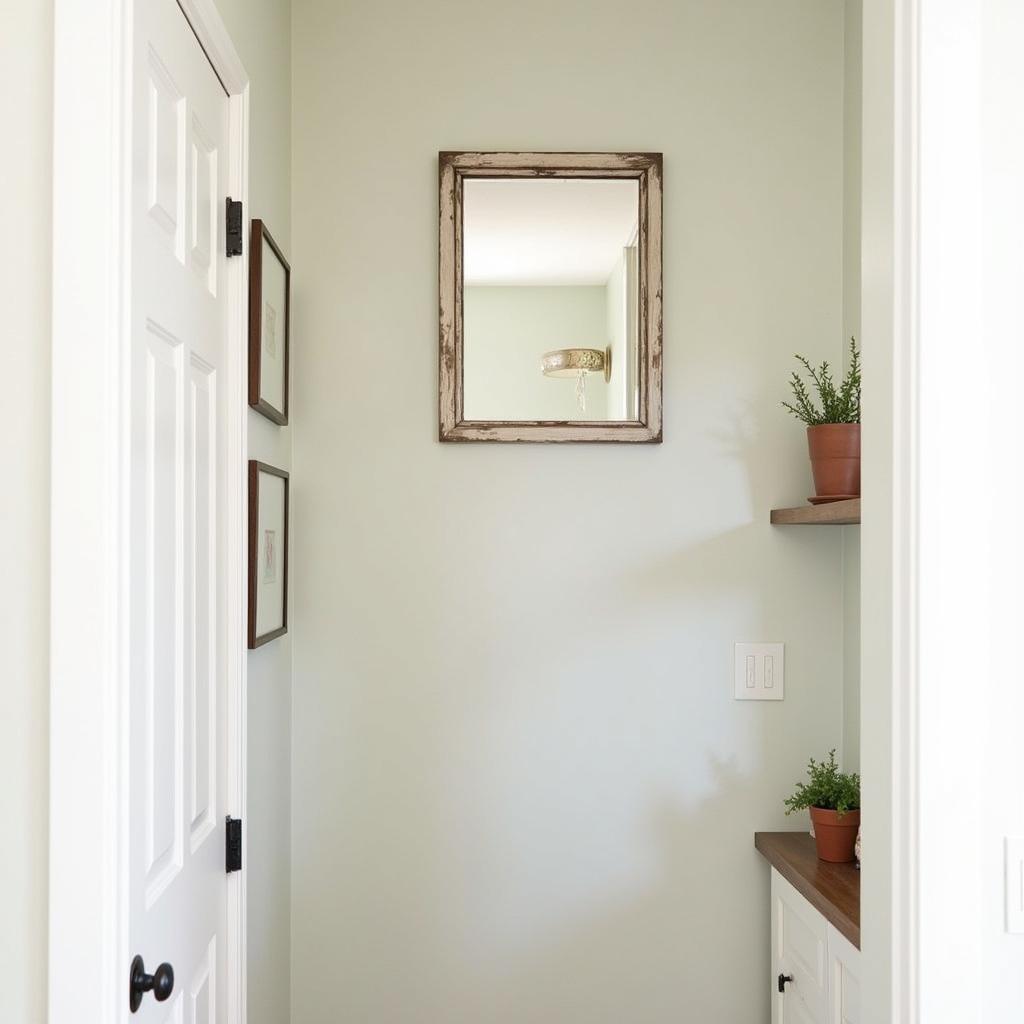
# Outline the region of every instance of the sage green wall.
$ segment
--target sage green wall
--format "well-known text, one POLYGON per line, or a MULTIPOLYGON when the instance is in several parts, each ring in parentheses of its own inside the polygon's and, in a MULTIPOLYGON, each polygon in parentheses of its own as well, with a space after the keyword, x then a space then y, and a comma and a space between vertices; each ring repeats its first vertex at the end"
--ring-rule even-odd
POLYGON ((585 415, 578 410, 575 380, 544 377, 540 368, 542 353, 558 348, 585 347, 604 349, 607 343, 607 289, 603 286, 478 286, 464 288, 465 357, 464 364, 464 413, 467 419, 604 419, 606 412, 608 387, 602 374, 587 374, 585 415))
MULTIPOLYGON (((864 340, 861 335, 861 146, 862 34, 863 0, 845 0, 844 11, 844 173, 843 196, 843 332, 844 346, 852 335, 863 346, 864 340)), ((860 770, 860 707, 860 527, 844 527, 843 531, 843 605, 844 615, 843 670, 844 679, 842 760, 846 770, 860 770)), ((844 347, 844 358, 849 350, 844 347)))
POLYGON ((805 437, 779 408, 794 351, 839 362, 843 322, 843 4, 818 1, 593 0, 584 7, 539 1, 447 0, 437 3, 294 0, 294 256, 303 273, 296 300, 294 567, 294 652, 293 1024, 377 1021, 435 1024, 767 1023, 769 871, 752 847, 755 828, 800 828, 781 808, 807 757, 842 743, 842 533, 771 528, 767 510, 809 494, 805 437), (440 445, 437 441, 437 153, 438 149, 663 150, 665 157, 665 443, 659 446, 440 445), (739 639, 787 642, 786 700, 772 705, 732 700, 732 644, 739 639))
MULTIPOLYGON (((248 1024, 280 1024, 288 1020, 290 1000, 291 916, 291 634, 248 654, 248 769, 246 818, 248 1024)), ((263 219, 288 258, 291 253, 291 0, 217 0, 217 5, 250 77, 250 215, 263 219)), ((292 428, 278 426, 251 409, 248 414, 248 456, 283 468, 291 469, 292 428)), ((296 266, 292 288, 302 269, 296 266)))

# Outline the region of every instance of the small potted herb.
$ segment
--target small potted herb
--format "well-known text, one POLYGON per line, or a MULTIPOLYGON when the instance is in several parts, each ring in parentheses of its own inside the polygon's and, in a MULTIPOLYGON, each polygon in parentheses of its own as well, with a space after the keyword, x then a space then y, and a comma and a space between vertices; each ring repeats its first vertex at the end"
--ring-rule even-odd
POLYGON ((855 845, 860 823, 860 778, 858 773, 846 774, 839 770, 833 748, 826 761, 817 762, 812 757, 808 763, 808 782, 798 782, 794 794, 785 800, 786 814, 805 809, 809 811, 819 859, 839 863, 855 860, 855 845))
POLYGON ((812 502, 840 500, 860 496, 860 449, 861 381, 860 353, 855 340, 851 338, 849 367, 840 384, 836 385, 827 360, 816 369, 803 355, 795 356, 813 383, 817 401, 812 397, 806 381, 795 371, 791 374, 790 384, 794 401, 781 403, 789 412, 806 424, 809 450, 816 497, 812 502))

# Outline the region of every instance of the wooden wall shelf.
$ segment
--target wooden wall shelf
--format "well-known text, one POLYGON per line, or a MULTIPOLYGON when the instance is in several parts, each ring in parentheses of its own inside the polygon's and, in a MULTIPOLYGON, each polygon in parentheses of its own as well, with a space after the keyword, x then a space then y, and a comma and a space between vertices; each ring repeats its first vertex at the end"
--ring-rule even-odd
POLYGON ((770 519, 771 523, 777 525, 859 525, 861 521, 861 501, 860 497, 846 500, 817 505, 807 505, 791 508, 772 509, 770 519))

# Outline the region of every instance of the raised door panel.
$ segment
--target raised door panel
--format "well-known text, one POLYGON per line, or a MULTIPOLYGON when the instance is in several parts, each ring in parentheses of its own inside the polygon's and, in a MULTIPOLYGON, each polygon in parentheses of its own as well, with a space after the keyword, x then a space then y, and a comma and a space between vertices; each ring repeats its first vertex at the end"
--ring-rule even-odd
POLYGON ((215 935, 210 941, 203 958, 197 966, 190 983, 188 996, 189 1008, 188 1019, 191 1024, 216 1024, 216 968, 217 960, 215 935))
POLYGON ((137 737, 142 743, 143 811, 145 823, 145 905, 151 908, 183 868, 183 840, 181 814, 183 787, 182 727, 183 703, 180 640, 182 631, 183 549, 182 523, 183 501, 182 342, 157 323, 147 320, 143 356, 143 393, 140 397, 142 454, 137 467, 141 485, 144 549, 142 561, 142 596, 141 663, 143 726, 137 737))
POLYGON ((218 193, 218 150, 198 116, 193 111, 190 130, 189 188, 190 210, 188 240, 189 262, 211 295, 215 297, 217 293, 217 262, 213 257, 218 247, 217 231, 219 214, 218 193))
POLYGON ((827 941, 829 972, 829 1024, 862 1024, 860 989, 860 951, 830 924, 827 931, 827 941))
POLYGON ((811 1010, 805 1005, 801 999, 790 996, 781 1001, 780 1012, 778 1019, 781 1024, 821 1024, 821 1019, 813 1016, 811 1010))
POLYGON ((190 535, 189 570, 191 613, 189 617, 189 745, 188 774, 190 802, 190 850, 194 854, 216 826, 218 745, 217 714, 217 592, 218 588, 216 523, 217 519, 216 494, 217 480, 216 371, 193 353, 190 362, 189 401, 189 506, 187 520, 190 535))
POLYGON ((773 869, 772 874, 772 944, 773 1024, 822 1024, 826 1021, 828 976, 826 969, 827 933, 825 920, 800 894, 773 869), (792 978, 781 994, 778 990, 777 981, 780 974, 792 978))
POLYGON ((146 68, 145 155, 145 184, 147 213, 160 230, 178 261, 184 262, 184 237, 186 198, 185 160, 185 99, 155 47, 150 45, 147 54, 146 68))

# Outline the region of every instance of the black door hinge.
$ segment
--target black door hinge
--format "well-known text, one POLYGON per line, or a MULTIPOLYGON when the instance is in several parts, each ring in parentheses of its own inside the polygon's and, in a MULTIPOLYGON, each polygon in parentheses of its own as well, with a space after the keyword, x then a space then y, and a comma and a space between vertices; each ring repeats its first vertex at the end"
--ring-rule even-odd
POLYGON ((234 201, 229 196, 226 200, 226 254, 229 257, 243 254, 243 211, 241 201, 234 201))
POLYGON ((226 820, 226 873, 242 870, 242 820, 228 816, 226 820))

